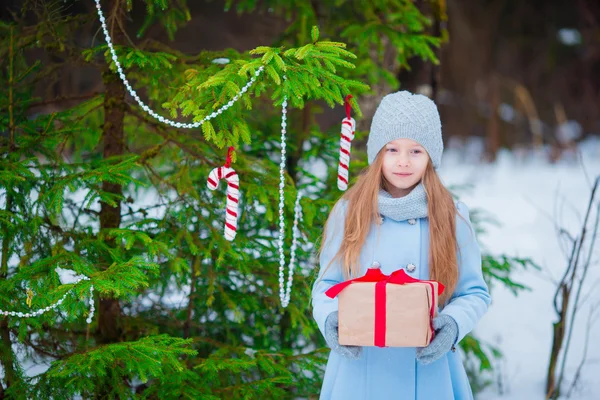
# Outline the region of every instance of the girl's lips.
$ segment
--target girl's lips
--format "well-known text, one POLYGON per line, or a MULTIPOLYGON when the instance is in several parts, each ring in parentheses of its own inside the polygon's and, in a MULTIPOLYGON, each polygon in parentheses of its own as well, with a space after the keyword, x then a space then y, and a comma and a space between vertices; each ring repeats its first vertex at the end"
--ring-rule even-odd
POLYGON ((411 173, 394 173, 394 175, 401 177, 407 177, 413 174, 411 173))

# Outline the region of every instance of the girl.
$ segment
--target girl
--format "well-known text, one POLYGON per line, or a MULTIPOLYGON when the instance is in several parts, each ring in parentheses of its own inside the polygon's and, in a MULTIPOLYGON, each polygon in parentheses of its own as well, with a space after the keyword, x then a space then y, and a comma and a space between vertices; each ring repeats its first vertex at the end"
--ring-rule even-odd
POLYGON ((471 225, 467 206, 460 202, 455 203, 450 193, 441 182, 436 170, 440 165, 443 148, 440 117, 436 106, 429 98, 403 91, 384 96, 374 115, 367 145, 369 167, 335 205, 327 221, 319 256, 320 262, 319 275, 312 288, 313 316, 331 351, 328 361, 320 399, 344 400, 361 399, 405 399, 418 400, 473 399, 472 391, 459 354, 454 348, 474 327, 487 310, 491 300, 487 286, 482 276, 481 253, 471 225), (438 315, 432 322, 436 333, 431 343, 425 348, 341 346, 338 341, 338 298, 331 299, 325 295, 326 290, 339 282, 363 275, 376 261, 385 275, 402 268, 412 277, 424 280, 437 280, 447 288, 440 297, 438 315))

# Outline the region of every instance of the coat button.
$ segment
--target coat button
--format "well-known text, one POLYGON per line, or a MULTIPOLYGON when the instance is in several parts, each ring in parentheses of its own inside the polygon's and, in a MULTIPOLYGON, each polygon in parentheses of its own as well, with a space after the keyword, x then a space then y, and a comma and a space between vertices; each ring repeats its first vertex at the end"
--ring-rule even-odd
POLYGON ((415 225, 416 223, 416 219, 409 219, 408 222, 410 225, 415 225))
POLYGON ((379 269, 381 266, 379 262, 377 261, 373 261, 373 262, 370 268, 375 269, 379 269))
POLYGON ((410 263, 407 266, 407 271, 410 272, 414 272, 416 268, 416 266, 414 264, 410 263))

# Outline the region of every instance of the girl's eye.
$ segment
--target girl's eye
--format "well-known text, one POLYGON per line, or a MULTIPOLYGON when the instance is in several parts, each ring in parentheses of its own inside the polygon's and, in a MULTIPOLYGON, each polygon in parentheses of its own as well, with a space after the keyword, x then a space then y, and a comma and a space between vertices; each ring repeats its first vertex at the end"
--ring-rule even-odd
POLYGON ((421 150, 417 149, 416 149, 412 151, 415 153, 418 154, 422 153, 421 152, 421 150))
POLYGON ((397 150, 393 148, 388 148, 387 151, 391 151, 395 152, 397 150))

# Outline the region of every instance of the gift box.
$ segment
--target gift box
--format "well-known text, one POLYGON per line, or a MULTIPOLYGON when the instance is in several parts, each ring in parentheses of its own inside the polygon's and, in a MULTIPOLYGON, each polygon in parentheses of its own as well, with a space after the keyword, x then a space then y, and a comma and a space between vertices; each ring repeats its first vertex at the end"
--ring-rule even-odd
POLYGON ((325 293, 330 298, 338 297, 339 344, 346 345, 389 347, 423 347, 428 345, 435 334, 432 321, 437 312, 438 298, 443 292, 444 286, 436 281, 426 281, 412 278, 402 269, 387 275, 383 274, 379 268, 369 268, 364 276, 336 284, 325 293))

